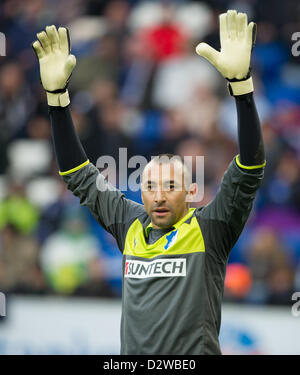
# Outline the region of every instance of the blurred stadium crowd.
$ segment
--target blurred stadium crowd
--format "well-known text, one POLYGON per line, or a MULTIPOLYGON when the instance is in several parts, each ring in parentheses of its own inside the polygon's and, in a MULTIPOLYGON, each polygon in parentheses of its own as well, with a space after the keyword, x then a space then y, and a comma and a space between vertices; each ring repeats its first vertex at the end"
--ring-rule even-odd
MULTIPOLYGON (((159 153, 205 156, 205 197, 198 205, 205 205, 214 197, 224 172, 238 150, 235 106, 233 98, 229 96, 223 78, 205 61, 194 53, 197 42, 204 41, 219 49, 218 14, 230 9, 247 12, 249 19, 258 23, 258 33, 252 61, 256 102, 262 125, 267 158, 265 176, 250 218, 230 257, 226 279, 225 300, 262 304, 290 304, 292 292, 300 288, 300 59, 291 55, 291 34, 300 30, 300 4, 297 0, 273 1, 269 0, 231 1, 223 0, 195 1, 51 0, 7 0, 0 3, 0 30, 6 36, 6 57, 0 57, 0 291, 8 293, 27 293, 119 297, 121 293, 121 255, 113 238, 101 228, 65 187, 59 175, 51 140, 51 131, 45 96, 39 80, 38 62, 30 46, 36 34, 47 25, 65 26, 69 28, 73 52, 78 60, 69 85, 74 123, 89 158, 95 165, 100 155, 111 155, 118 163, 119 147, 127 148, 128 157, 141 154, 148 158, 159 153)), ((125 196, 140 202, 140 192, 127 191, 125 196)))

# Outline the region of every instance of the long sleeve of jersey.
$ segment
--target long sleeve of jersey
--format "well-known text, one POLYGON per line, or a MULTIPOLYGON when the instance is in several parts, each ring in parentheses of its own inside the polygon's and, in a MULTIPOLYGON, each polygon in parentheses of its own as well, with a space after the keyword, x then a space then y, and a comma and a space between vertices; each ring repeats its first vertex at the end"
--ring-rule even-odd
POLYGON ((61 108, 63 107, 53 107, 49 106, 49 111, 50 119, 51 123, 52 135, 56 157, 58 164, 60 172, 63 173, 74 169, 86 162, 88 158, 87 157, 76 132, 74 126, 70 112, 69 107, 61 108))
POLYGON ((262 180, 264 172, 265 158, 264 148, 260 124, 252 93, 235 97, 238 117, 238 129, 239 155, 234 159, 225 173, 220 187, 214 199, 206 206, 196 210, 196 215, 203 230, 206 244, 206 248, 207 254, 211 255, 215 261, 225 264, 228 258, 230 251, 237 240, 245 225, 251 211, 256 194, 262 180))
POLYGON ((262 165, 265 161, 265 156, 264 147, 260 123, 252 93, 247 94, 235 97, 238 121, 238 132, 239 154, 239 162, 244 166, 249 167, 262 165))
POLYGON ((49 111, 52 129, 52 134, 55 152, 61 175, 69 190, 80 199, 81 205, 87 206, 92 214, 100 225, 115 237, 121 251, 123 250, 123 245, 126 226, 139 215, 145 212, 144 207, 136 202, 126 199, 123 193, 110 184, 94 165, 90 163, 81 144, 74 127, 69 108, 53 107, 49 107, 49 111))

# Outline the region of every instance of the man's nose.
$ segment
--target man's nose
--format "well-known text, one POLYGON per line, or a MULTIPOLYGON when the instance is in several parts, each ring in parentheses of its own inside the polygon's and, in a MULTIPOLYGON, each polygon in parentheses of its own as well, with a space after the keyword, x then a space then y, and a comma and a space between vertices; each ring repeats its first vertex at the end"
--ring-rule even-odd
POLYGON ((159 188, 158 188, 155 193, 155 197, 154 198, 155 202, 161 202, 166 200, 165 193, 164 191, 159 188))

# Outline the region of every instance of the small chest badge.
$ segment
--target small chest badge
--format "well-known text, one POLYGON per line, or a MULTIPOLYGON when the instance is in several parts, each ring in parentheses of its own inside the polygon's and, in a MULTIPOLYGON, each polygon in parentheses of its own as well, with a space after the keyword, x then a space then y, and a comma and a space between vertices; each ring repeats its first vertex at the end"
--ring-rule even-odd
POLYGON ((178 234, 178 228, 176 231, 172 231, 169 235, 166 236, 167 242, 167 243, 164 247, 165 250, 167 250, 176 242, 178 234))

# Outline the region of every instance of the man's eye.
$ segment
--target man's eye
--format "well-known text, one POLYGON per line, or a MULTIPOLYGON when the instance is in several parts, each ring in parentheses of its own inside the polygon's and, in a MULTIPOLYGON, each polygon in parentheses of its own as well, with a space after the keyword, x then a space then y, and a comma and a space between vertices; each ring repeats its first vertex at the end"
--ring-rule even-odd
POLYGON ((175 189, 175 185, 173 184, 168 184, 166 187, 167 190, 174 190, 175 189))

